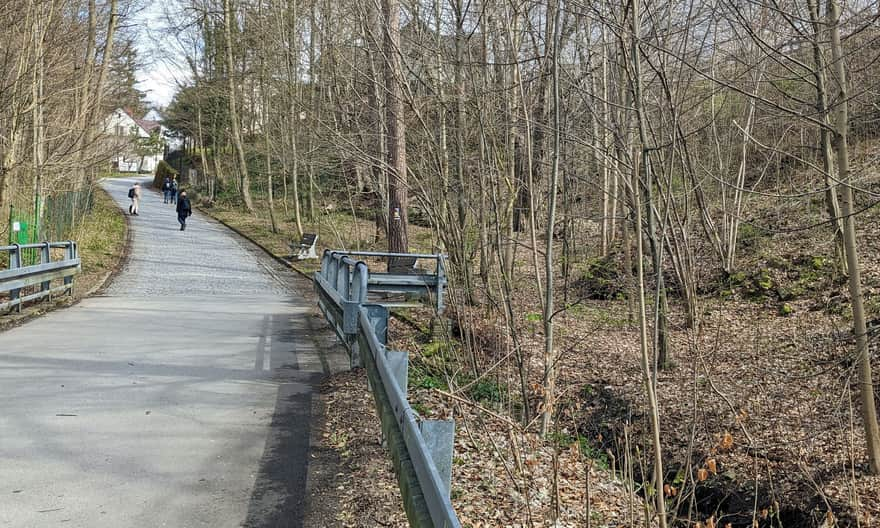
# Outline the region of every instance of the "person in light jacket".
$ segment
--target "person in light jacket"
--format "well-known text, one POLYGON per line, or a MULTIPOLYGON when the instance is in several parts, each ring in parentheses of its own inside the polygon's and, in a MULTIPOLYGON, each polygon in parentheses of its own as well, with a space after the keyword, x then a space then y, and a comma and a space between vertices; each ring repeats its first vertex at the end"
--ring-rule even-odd
POLYGON ((141 196, 141 187, 139 182, 137 182, 129 189, 128 196, 131 200, 131 203, 129 209, 130 214, 137 216, 138 214, 139 203, 141 196))
POLYGON ((180 230, 184 231, 186 227, 186 220, 192 213, 190 201, 185 190, 181 190, 178 197, 176 209, 178 216, 178 220, 180 224, 180 230))

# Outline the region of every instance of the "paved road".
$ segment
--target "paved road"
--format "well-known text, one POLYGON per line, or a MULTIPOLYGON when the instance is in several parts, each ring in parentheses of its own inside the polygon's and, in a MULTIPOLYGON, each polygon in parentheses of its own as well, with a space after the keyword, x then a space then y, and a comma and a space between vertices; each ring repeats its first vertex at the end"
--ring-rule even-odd
MULTIPOLYGON (((322 331, 312 329, 313 307, 292 290, 288 273, 220 225, 195 213, 186 232, 179 231, 172 205, 164 205, 160 195, 145 190, 140 216, 132 217, 133 242, 127 266, 102 296, 90 298, 71 308, 55 312, 0 335, 0 527, 250 527, 301 526, 306 489, 312 385, 322 374, 341 369, 347 361, 322 331)), ((124 208, 129 180, 110 180, 104 185, 124 208)))

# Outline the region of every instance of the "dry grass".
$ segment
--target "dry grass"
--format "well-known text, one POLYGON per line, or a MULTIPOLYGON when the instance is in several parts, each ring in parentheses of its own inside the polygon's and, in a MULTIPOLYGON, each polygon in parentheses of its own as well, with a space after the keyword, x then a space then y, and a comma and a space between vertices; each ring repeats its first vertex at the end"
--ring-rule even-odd
MULTIPOLYGON (((74 229, 69 238, 77 242, 79 254, 82 264, 82 272, 74 278, 74 295, 59 297, 50 302, 37 302, 24 307, 22 312, 0 316, 0 330, 4 329, 53 309, 66 306, 85 297, 104 284, 111 273, 117 270, 121 262, 125 245, 127 228, 125 218, 121 210, 112 198, 100 188, 96 188, 94 194, 94 202, 92 210, 74 229)), ((52 255, 53 260, 63 258, 60 251, 52 255)))

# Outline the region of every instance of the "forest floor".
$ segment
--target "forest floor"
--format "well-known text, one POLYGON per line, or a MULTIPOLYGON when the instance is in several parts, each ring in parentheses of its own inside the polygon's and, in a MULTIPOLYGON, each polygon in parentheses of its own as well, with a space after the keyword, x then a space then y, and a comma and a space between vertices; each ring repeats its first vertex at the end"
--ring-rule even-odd
POLYGON ((94 201, 92 209, 75 228, 69 237, 77 242, 77 246, 82 263, 81 273, 76 276, 73 296, 61 296, 51 302, 41 302, 29 305, 23 309, 21 314, 10 314, 0 317, 0 331, 51 310, 68 305, 94 293, 106 284, 111 274, 119 270, 125 257, 126 239, 128 230, 126 217, 123 212, 107 193, 98 186, 94 187, 94 201))
MULTIPOLYGON (((499 408, 499 396, 493 383, 476 385, 489 396, 465 391, 451 396, 441 373, 426 371, 424 357, 437 352, 437 343, 427 329, 432 313, 428 310, 418 310, 392 318, 389 336, 397 348, 410 351, 414 360, 410 382, 410 398, 418 412, 426 417, 454 417, 457 429, 453 473, 452 502, 464 526, 474 528, 505 527, 585 527, 588 516, 595 526, 644 526, 642 499, 628 489, 601 457, 598 463, 582 454, 581 448, 592 449, 575 441, 568 445, 546 441, 533 431, 522 428, 499 408), (588 473, 591 499, 589 506, 585 500, 588 473)), ((326 413, 322 448, 334 450, 349 470, 350 480, 340 493, 351 500, 342 501, 337 521, 344 527, 407 526, 391 461, 381 445, 379 422, 363 370, 334 375, 325 381, 323 391, 326 413)), ((268 220, 227 205, 217 204, 200 209, 243 234, 275 256, 290 260, 290 246, 296 230, 292 221, 279 221, 277 234, 272 232, 268 220)), ((364 250, 383 249, 372 240, 374 223, 345 214, 325 215, 318 223, 303 225, 307 232, 320 232, 319 253, 325 248, 350 247, 364 250)), ((411 225, 411 251, 432 251, 431 230, 411 225)), ((316 261, 293 263, 299 271, 309 274, 320 266, 316 261)))
MULTIPOLYGON (((777 198, 755 194, 748 197, 748 216, 740 227, 737 273, 722 278, 710 248, 695 246, 699 291, 699 328, 686 328, 682 300, 670 289, 670 366, 657 377, 666 483, 663 492, 679 526, 784 527, 880 526, 880 477, 868 476, 854 362, 848 290, 834 264, 834 248, 821 195, 777 198)), ((498 307, 498 285, 475 287, 479 306, 465 306, 453 285, 446 337, 427 330, 430 311, 415 311, 392 321, 390 332, 395 348, 411 352, 410 393, 416 409, 426 417, 455 417, 457 426, 453 478, 453 502, 464 526, 588 526, 634 526, 644 526, 644 498, 655 492, 642 475, 650 475, 646 405, 639 361, 638 333, 625 298, 626 278, 605 273, 623 266, 597 256, 599 225, 578 225, 577 255, 568 281, 558 280, 557 303, 565 309, 554 318, 559 362, 557 425, 542 438, 534 421, 526 429, 518 423, 523 411, 513 339, 498 307)), ((376 526, 374 519, 387 518, 389 526, 403 526, 402 513, 389 505, 397 487, 387 458, 377 457, 379 428, 361 372, 329 379, 328 441, 355 469, 352 502, 345 526, 376 526), (373 502, 384 513, 364 514, 373 502), (377 474, 386 476, 383 485, 372 485, 377 474), (366 414, 372 422, 352 418, 366 414)), ((857 226, 875 378, 879 369, 877 336, 880 324, 880 210, 873 201, 880 190, 875 153, 880 145, 863 145, 853 150, 859 187, 857 226)), ((512 300, 532 411, 540 400, 544 327, 525 233, 512 300)), ((372 222, 336 213, 305 229, 321 233, 320 247, 374 248, 372 222)), ((289 221, 279 224, 279 234, 272 234, 265 219, 243 214, 235 208, 215 206, 208 212, 248 234, 278 256, 289 255, 293 226, 289 221)), ((413 226, 413 250, 430 251, 434 242, 429 230, 413 226)), ((792 180, 791 191, 812 183, 792 180)))

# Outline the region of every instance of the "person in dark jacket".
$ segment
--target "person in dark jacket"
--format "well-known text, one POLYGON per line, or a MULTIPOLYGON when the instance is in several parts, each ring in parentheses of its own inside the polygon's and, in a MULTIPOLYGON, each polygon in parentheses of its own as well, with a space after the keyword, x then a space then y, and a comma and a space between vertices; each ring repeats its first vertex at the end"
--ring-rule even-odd
POLYGON ((178 197, 176 209, 178 216, 178 220, 180 224, 180 230, 184 231, 186 227, 186 220, 192 213, 190 201, 185 190, 181 190, 178 197))
POLYGON ((170 203, 174 204, 177 200, 178 190, 178 183, 176 177, 172 177, 170 184, 170 203))
POLYGON ((171 178, 166 176, 163 183, 162 187, 164 203, 166 204, 169 203, 171 195, 171 178))

